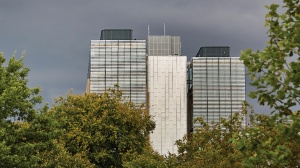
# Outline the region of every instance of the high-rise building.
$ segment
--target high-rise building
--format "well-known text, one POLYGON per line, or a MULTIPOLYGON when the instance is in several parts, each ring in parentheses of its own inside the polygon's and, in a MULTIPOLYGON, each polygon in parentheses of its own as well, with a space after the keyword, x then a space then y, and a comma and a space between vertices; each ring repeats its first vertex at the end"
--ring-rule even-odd
POLYGON ((101 93, 109 88, 113 88, 117 84, 123 92, 123 96, 128 97, 129 100, 138 104, 146 103, 146 40, 132 40, 132 30, 128 29, 108 29, 102 31, 101 34, 100 40, 91 40, 90 56, 89 65, 89 69, 87 87, 87 92, 101 93))
POLYGON ((161 154, 168 154, 168 152, 175 153, 177 152, 177 148, 175 145, 175 141, 182 138, 187 132, 187 101, 186 94, 187 96, 186 83, 186 68, 187 56, 181 56, 181 46, 180 37, 176 36, 149 36, 147 46, 148 50, 147 65, 147 84, 148 106, 150 115, 152 115, 156 124, 156 128, 150 136, 150 140, 153 148, 161 154))
POLYGON ((189 87, 189 93, 188 95, 190 103, 189 112, 189 121, 188 126, 190 130, 200 126, 199 123, 193 123, 193 119, 202 116, 207 123, 216 122, 220 122, 221 117, 226 119, 234 113, 241 111, 241 103, 245 98, 245 68, 242 61, 240 61, 238 57, 230 57, 229 52, 229 47, 202 47, 198 53, 197 56, 192 58, 189 68, 190 68, 189 74, 192 79, 192 83, 189 87))

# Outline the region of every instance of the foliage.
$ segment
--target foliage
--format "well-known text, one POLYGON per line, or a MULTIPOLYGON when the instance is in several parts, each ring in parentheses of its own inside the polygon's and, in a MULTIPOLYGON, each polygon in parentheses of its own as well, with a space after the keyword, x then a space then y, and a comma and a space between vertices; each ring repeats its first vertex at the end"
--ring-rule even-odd
MULTIPOLYGON (((242 127, 243 116, 237 113, 231 118, 227 120, 224 119, 219 123, 206 124, 201 117, 196 120, 201 123, 202 127, 201 127, 187 137, 177 141, 178 149, 178 156, 172 156, 166 159, 171 159, 171 167, 254 167, 296 167, 300 165, 300 114, 293 114, 287 117, 281 117, 278 113, 272 116, 261 114, 254 114, 252 109, 250 116, 250 121, 251 125, 246 127, 242 127)), ((246 114, 249 110, 250 106, 247 102, 243 102, 243 113, 246 114)))
POLYGON ((33 153, 34 145, 29 143, 19 142, 19 140, 22 140, 22 128, 22 124, 20 123, 6 123, 5 121, 1 123, 1 131, 0 136, 1 140, 0 149, 1 153, 0 154, 0 166, 3 167, 28 167, 33 166, 33 167, 37 165, 38 157, 36 157, 33 153))
POLYGON ((299 89, 300 85, 300 61, 299 57, 300 39, 300 7, 299 0, 284 0, 283 8, 279 8, 279 4, 272 4, 266 7, 269 11, 266 17, 265 25, 269 27, 268 34, 270 39, 263 51, 252 52, 252 50, 248 49, 242 52, 240 59, 244 61, 244 63, 247 68, 252 81, 251 85, 256 87, 257 91, 252 91, 249 96, 252 98, 258 98, 259 103, 262 105, 266 104, 281 115, 291 115, 293 112, 292 108, 300 105, 300 99, 299 101, 300 91, 299 89), (279 9, 285 9, 285 12, 279 13, 279 9))
POLYGON ((251 115, 252 126, 247 128, 240 132, 233 135, 232 139, 233 143, 238 150, 240 150, 243 155, 242 163, 243 167, 255 167, 259 166, 264 167, 296 167, 300 165, 300 115, 291 115, 285 118, 279 117, 279 114, 271 116, 261 114, 259 115, 251 115))
POLYGON ((33 88, 31 89, 27 87, 28 80, 27 78, 29 70, 28 68, 24 67, 23 60, 23 55, 18 61, 13 54, 6 67, 4 64, 6 60, 3 55, 3 53, 0 53, 0 105, 1 109, 0 114, 0 120, 8 119, 8 117, 12 118, 16 120, 31 120, 36 114, 36 110, 33 108, 36 104, 41 102, 42 98, 39 94, 40 90, 39 88, 33 88))
POLYGON ((94 164, 90 163, 86 156, 86 152, 76 153, 78 154, 73 155, 68 152, 65 147, 66 144, 61 142, 57 142, 57 140, 52 140, 51 142, 52 146, 51 150, 47 150, 37 154, 40 158, 39 165, 38 167, 79 167, 90 168, 94 168, 94 164))
POLYGON ((128 154, 124 156, 124 160, 123 167, 126 168, 141 168, 139 167, 146 168, 166 168, 168 167, 164 157, 160 155, 152 150, 145 150, 141 153, 134 153, 128 154))
POLYGON ((33 150, 33 155, 38 157, 38 167, 93 167, 93 166, 86 157, 86 153, 82 152, 75 155, 73 155, 65 149, 66 143, 60 139, 66 132, 65 130, 61 128, 61 123, 53 118, 49 116, 47 111, 43 111, 38 117, 29 124, 23 123, 29 125, 23 128, 23 139, 25 139, 24 143, 30 144, 34 144, 35 148, 33 150))
POLYGON ((78 95, 68 94, 66 98, 60 97, 54 106, 47 114, 48 116, 61 124, 60 128, 65 130, 65 134, 59 140, 65 142, 67 151, 73 155, 84 153, 90 162, 98 167, 121 167, 123 162, 123 157, 125 154, 134 153, 141 154, 147 143, 149 132, 154 129, 154 123, 148 115, 143 107, 137 107, 134 103, 126 101, 122 96, 122 92, 112 89, 111 89, 100 95, 94 93, 90 94, 78 95))
POLYGON ((188 136, 183 138, 182 140, 178 140, 176 143, 178 146, 178 156, 177 167, 241 167, 241 162, 240 162, 242 155, 240 151, 235 148, 230 140, 235 133, 242 131, 242 124, 244 120, 244 116, 237 112, 233 117, 228 120, 222 119, 220 123, 215 123, 209 124, 204 121, 203 118, 199 118, 195 121, 200 123, 202 126, 188 136))
POLYGON ((24 134, 23 127, 25 127, 27 122, 34 120, 37 115, 36 109, 34 108, 37 103, 40 103, 42 99, 39 95, 39 88, 28 88, 27 85, 28 80, 27 77, 29 70, 28 68, 24 67, 23 60, 23 55, 19 60, 13 55, 5 67, 5 59, 2 52, 0 54, 0 167, 34 167, 37 163, 38 157, 33 154, 34 152, 35 144, 27 143, 23 136, 24 134))
POLYGON ((122 97, 122 91, 110 90, 102 94, 92 94, 78 95, 68 94, 66 98, 59 98, 53 108, 50 109, 46 106, 38 112, 35 108, 36 104, 41 102, 42 98, 39 95, 39 89, 35 88, 31 89, 27 87, 29 69, 23 66, 23 56, 18 60, 13 56, 5 67, 5 59, 0 52, 0 167, 109 167, 120 167, 124 164, 143 155, 151 156, 144 149, 149 146, 148 139, 149 132, 153 130, 155 125, 143 106, 137 106, 133 103, 128 101, 122 97))
POLYGON ((80 156, 72 155, 65 150, 65 143, 62 142, 58 143, 57 139, 64 134, 64 130, 59 128, 60 124, 59 123, 45 114, 48 109, 47 106, 40 110, 40 115, 35 108, 36 104, 41 102, 42 98, 39 94, 39 88, 28 88, 27 84, 28 80, 27 78, 29 69, 23 66, 23 56, 18 60, 13 56, 5 67, 5 57, 0 52, 0 167, 70 167, 91 167, 89 161, 80 156))
POLYGON ((269 11, 266 16, 266 20, 265 25, 269 27, 268 34, 270 39, 263 51, 252 52, 249 48, 243 52, 241 58, 248 70, 251 80, 251 85, 258 89, 250 93, 250 98, 258 98, 259 104, 269 106, 272 110, 272 116, 258 115, 252 117, 252 126, 244 130, 240 133, 236 133, 232 141, 244 155, 243 166, 248 167, 262 166, 263 167, 295 167, 300 165, 300 148, 299 144, 300 140, 299 120, 300 90, 300 60, 299 56, 300 40, 300 7, 299 0, 283 0, 283 6, 281 7, 277 4, 273 4, 266 6, 269 11))

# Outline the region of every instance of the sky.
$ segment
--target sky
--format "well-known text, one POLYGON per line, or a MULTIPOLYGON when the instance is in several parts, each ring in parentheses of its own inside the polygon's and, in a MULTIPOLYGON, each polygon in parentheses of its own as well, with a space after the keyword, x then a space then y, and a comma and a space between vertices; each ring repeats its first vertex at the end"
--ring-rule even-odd
MULTIPOLYGON (((26 53, 24 59, 25 66, 30 68, 29 79, 29 87, 41 87, 41 94, 44 98, 44 102, 53 103, 53 99, 67 94, 72 89, 74 93, 85 93, 90 45, 90 40, 99 40, 101 29, 133 29, 133 39, 147 39, 149 25, 150 35, 163 35, 165 26, 165 35, 181 36, 182 54, 188 56, 188 60, 195 56, 201 46, 230 46, 232 56, 240 56, 240 51, 250 48, 256 51, 264 48, 268 38, 266 34, 267 30, 264 26, 264 20, 267 9, 263 6, 273 3, 279 3, 279 0, 172 0, 50 0, 28 0, 24 1, 16 0, 0 1, 0 50, 8 60, 16 52, 15 56, 19 58, 24 50, 26 53)), ((255 100, 246 99, 257 108, 259 113, 264 113, 264 108, 259 108, 255 100)), ((247 84, 246 91, 249 92, 252 88, 247 84)))

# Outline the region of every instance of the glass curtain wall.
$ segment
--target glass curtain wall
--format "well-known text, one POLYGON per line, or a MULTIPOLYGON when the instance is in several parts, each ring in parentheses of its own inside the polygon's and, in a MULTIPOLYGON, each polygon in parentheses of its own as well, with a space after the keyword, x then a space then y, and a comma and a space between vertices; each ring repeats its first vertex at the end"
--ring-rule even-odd
POLYGON ((90 67, 90 92, 102 93, 109 88, 113 88, 117 84, 122 91, 124 96, 130 98, 128 99, 138 104, 145 103, 146 101, 146 40, 91 40, 90 67))
MULTIPOLYGON (((193 112, 192 110, 193 119, 199 117, 203 117, 207 123, 216 122, 220 122, 220 118, 227 118, 235 112, 239 112, 241 108, 241 101, 245 99, 245 72, 243 63, 239 59, 238 57, 193 57, 192 64, 192 68, 193 80, 192 89, 193 112)), ((200 127, 199 123, 195 123, 193 127, 200 127)))

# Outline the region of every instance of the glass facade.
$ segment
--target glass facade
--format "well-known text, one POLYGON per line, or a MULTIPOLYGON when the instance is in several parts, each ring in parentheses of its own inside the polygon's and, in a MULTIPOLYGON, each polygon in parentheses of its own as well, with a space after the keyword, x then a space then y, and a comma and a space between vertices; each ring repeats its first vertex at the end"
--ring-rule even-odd
POLYGON ((138 104, 145 103, 146 101, 146 40, 92 40, 91 43, 90 57, 89 80, 89 92, 102 93, 109 88, 114 88, 114 84, 118 84, 120 89, 123 91, 123 95, 127 97, 132 101, 138 104))
POLYGON ((163 56, 176 55, 180 56, 181 54, 181 44, 180 37, 178 36, 148 36, 148 45, 147 43, 148 56, 163 56))
MULTIPOLYGON (((203 117, 207 123, 215 122, 219 122, 221 118, 227 118, 232 115, 232 114, 241 110, 241 103, 245 98, 245 69, 242 61, 240 61, 238 57, 193 57, 191 62, 192 74, 193 79, 192 80, 192 119, 199 117, 203 117)), ((193 128, 201 126, 196 122, 193 126, 193 128)))

